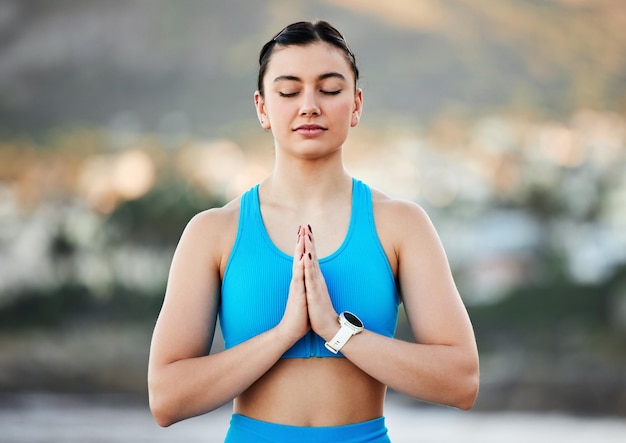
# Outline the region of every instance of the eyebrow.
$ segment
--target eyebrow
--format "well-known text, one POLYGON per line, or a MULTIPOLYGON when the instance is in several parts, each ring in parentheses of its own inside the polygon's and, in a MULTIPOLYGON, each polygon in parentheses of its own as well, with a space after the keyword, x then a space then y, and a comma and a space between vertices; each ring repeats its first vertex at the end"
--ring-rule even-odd
MULTIPOLYGON (((345 76, 340 73, 336 72, 327 72, 329 73, 322 74, 316 79, 319 81, 324 80, 330 78, 337 78, 341 80, 345 80, 345 76)), ((303 80, 299 77, 291 75, 282 75, 275 78, 273 82, 276 83, 282 81, 291 81, 302 82, 303 80)))

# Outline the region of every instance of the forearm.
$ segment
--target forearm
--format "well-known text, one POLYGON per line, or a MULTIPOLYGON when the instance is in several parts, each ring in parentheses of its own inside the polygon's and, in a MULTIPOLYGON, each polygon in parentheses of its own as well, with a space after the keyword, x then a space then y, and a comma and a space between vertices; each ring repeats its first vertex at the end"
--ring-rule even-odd
POLYGON ((365 372, 395 390, 421 400, 465 409, 469 409, 474 403, 478 390, 479 378, 477 353, 474 346, 421 344, 412 343, 390 338, 366 330, 348 341, 342 350, 345 356, 365 372))
POLYGON ((274 328, 226 351, 206 356, 185 359, 159 364, 151 363, 149 371, 149 386, 150 407, 157 422, 162 426, 168 426, 176 422, 211 411, 236 397, 270 369, 291 345, 291 341, 282 335, 278 329, 274 328))

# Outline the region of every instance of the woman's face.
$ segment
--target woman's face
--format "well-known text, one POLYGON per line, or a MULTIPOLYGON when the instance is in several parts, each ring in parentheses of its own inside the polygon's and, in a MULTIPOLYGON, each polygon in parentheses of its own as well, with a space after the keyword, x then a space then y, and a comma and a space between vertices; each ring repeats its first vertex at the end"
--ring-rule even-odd
POLYGON ((263 82, 265 96, 255 93, 255 101, 258 115, 264 128, 272 130, 277 151, 286 151, 305 158, 312 158, 325 155, 340 150, 347 137, 349 128, 358 124, 362 106, 362 90, 355 91, 355 82, 354 75, 344 55, 339 48, 323 42, 317 42, 306 46, 297 45, 274 48, 263 82))

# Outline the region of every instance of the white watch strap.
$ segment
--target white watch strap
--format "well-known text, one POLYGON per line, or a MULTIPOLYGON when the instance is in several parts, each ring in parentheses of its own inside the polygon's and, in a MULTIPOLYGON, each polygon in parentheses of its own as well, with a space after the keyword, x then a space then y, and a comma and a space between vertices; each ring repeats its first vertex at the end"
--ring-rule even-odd
POLYGON ((354 335, 355 331, 348 326, 342 325, 340 329, 336 334, 330 341, 325 343, 325 347, 329 350, 335 354, 337 354, 350 338, 354 335))

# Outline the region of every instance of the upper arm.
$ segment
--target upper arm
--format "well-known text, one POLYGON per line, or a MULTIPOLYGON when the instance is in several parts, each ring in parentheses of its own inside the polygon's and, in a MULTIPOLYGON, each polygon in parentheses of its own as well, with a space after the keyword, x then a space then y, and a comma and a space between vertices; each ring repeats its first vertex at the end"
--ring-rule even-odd
POLYGON ((228 241, 234 228, 231 217, 222 209, 206 211, 195 216, 187 225, 180 239, 173 257, 170 269, 165 297, 155 328, 151 345, 150 366, 167 364, 182 359, 202 356, 208 353, 215 330, 221 283, 220 271, 223 262, 227 257, 228 241))
POLYGON ((474 333, 467 312, 456 287, 444 249, 432 222, 424 210, 414 203, 390 200, 382 212, 382 226, 390 226, 386 231, 396 262, 398 284, 409 322, 416 341, 423 344, 462 345, 475 346, 474 333))

